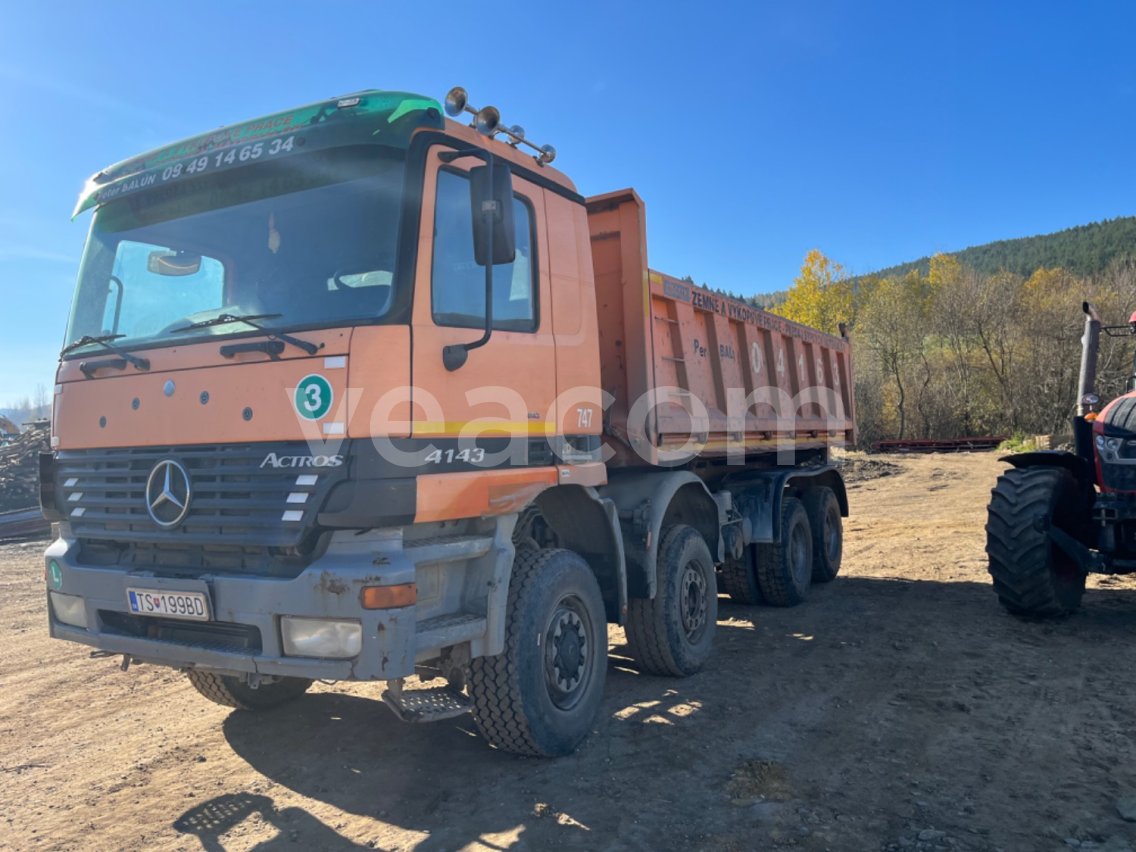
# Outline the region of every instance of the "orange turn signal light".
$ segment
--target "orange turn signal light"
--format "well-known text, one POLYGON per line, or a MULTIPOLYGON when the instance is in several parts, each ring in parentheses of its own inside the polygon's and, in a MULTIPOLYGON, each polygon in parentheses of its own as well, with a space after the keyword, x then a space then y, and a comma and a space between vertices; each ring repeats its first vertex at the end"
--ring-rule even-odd
POLYGON ((416 584, 412 583, 407 584, 363 587, 361 591, 361 602, 364 609, 384 609, 410 606, 416 604, 416 584))
POLYGON ((1088 412, 1084 417, 1085 420, 1091 422, 1097 420, 1099 415, 1095 412, 1088 412))

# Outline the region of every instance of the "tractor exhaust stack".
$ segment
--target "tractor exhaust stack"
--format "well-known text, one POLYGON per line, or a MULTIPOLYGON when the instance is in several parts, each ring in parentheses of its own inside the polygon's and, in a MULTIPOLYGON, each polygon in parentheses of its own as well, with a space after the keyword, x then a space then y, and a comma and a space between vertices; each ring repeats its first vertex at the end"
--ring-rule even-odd
POLYGON ((1079 418, 1096 411, 1099 401, 1095 388, 1097 361, 1101 324, 1100 318, 1094 306, 1086 301, 1082 305, 1086 317, 1084 334, 1082 338, 1082 353, 1079 376, 1077 406, 1076 413, 1079 418))

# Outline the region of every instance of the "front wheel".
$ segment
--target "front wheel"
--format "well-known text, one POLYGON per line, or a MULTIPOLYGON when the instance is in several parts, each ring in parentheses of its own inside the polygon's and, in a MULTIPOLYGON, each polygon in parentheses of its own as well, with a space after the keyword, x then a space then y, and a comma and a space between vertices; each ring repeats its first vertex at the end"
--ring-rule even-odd
POLYGON ((722 590, 726 592, 735 603, 746 605, 756 605, 762 601, 755 568, 755 545, 745 545, 740 559, 729 558, 719 567, 719 576, 722 590))
POLYGON ((626 631, 630 651, 643 671, 653 674, 682 677, 694 674, 701 669, 711 653, 717 617, 717 597, 715 567, 706 542, 696 530, 688 525, 676 524, 663 529, 656 564, 656 593, 653 599, 634 598, 630 601, 626 631))
POLYGON ((501 655, 474 659, 470 666, 469 690, 475 723, 482 734, 493 746, 518 754, 549 757, 570 754, 589 733, 600 709, 607 667, 607 636, 605 607, 596 578, 584 559, 570 550, 525 548, 518 549, 509 586, 505 646, 501 655))
POLYGON ((306 692, 313 682, 309 679, 290 677, 284 677, 273 679, 263 678, 257 688, 252 688, 242 678, 194 669, 187 672, 188 679, 200 694, 217 704, 243 710, 260 711, 270 709, 293 700, 306 692))
POLYGON ((1053 467, 1007 469, 999 478, 992 493, 986 526, 988 565, 996 594, 1004 607, 1015 615, 1044 616, 1068 615, 1079 607, 1085 588, 1086 573, 1050 539, 1048 532, 1053 525, 1075 538, 1081 538, 1087 524, 1089 506, 1075 479, 1067 470, 1053 467))

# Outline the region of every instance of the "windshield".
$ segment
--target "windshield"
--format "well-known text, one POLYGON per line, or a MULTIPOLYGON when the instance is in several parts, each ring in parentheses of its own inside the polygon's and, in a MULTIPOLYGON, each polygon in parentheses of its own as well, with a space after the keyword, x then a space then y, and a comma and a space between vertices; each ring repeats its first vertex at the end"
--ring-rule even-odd
MULTIPOLYGON (((206 176, 108 203, 96 211, 84 255, 66 341, 117 334, 116 347, 167 343, 206 336, 254 332, 239 321, 174 333, 178 328, 226 315, 270 315, 256 324, 274 329, 318 327, 382 318, 391 308, 404 160, 384 149, 370 147, 302 155, 285 162, 256 164, 236 172, 206 176)), ((75 350, 89 354, 93 344, 75 350)))

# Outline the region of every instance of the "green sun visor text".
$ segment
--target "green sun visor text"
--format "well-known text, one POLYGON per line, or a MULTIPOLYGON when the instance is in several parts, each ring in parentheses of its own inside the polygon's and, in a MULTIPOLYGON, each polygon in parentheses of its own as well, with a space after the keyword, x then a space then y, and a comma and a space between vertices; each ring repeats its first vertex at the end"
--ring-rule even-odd
POLYGON ((148 152, 104 169, 88 180, 80 196, 72 217, 109 200, 204 173, 210 173, 300 153, 351 144, 371 143, 405 149, 414 130, 420 127, 443 128, 441 105, 436 100, 408 93, 369 90, 236 124, 148 152))

